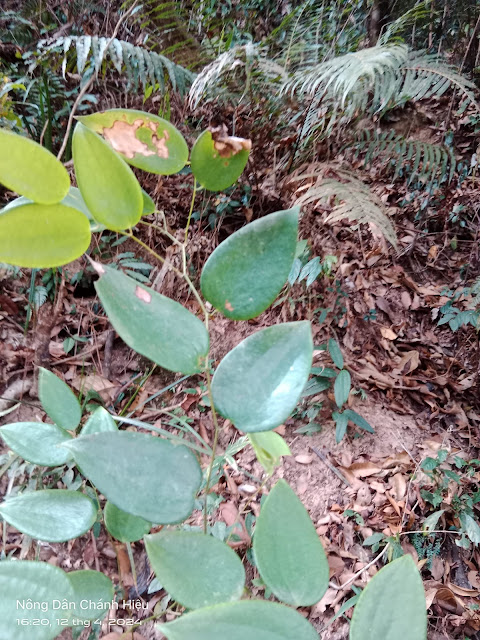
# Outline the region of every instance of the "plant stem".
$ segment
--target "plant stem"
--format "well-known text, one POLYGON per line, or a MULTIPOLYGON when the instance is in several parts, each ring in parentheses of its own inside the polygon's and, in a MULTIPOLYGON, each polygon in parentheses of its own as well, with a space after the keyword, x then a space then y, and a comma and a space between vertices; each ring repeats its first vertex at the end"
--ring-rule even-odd
POLYGON ((204 516, 203 528, 205 534, 207 533, 208 517, 207 509, 208 503, 208 496, 213 468, 218 442, 219 430, 218 417, 214 406, 211 388, 211 378, 207 360, 205 371, 207 391, 210 402, 213 423, 214 425, 214 438, 212 446, 212 453, 210 463, 207 474, 205 489, 204 516))
POLYGON ((185 231, 185 237, 184 244, 186 244, 188 237, 188 233, 190 225, 194 204, 196 194, 197 186, 197 182, 195 177, 194 179, 194 183, 191 202, 187 223, 185 231))

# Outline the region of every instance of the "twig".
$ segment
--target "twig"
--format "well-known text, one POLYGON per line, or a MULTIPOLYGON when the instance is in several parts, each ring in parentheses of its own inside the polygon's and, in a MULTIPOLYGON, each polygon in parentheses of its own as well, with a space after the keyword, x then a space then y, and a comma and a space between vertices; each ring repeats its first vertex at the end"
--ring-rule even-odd
POLYGON ((325 454, 312 445, 310 448, 324 463, 340 480, 348 486, 351 487, 351 485, 342 473, 331 464, 328 460, 325 454))
POLYGON ((330 580, 329 584, 330 587, 336 590, 342 590, 344 589, 358 578, 363 572, 367 570, 383 557, 388 549, 390 545, 388 543, 380 554, 379 554, 371 561, 361 569, 352 576, 351 578, 341 585, 338 585, 330 580))

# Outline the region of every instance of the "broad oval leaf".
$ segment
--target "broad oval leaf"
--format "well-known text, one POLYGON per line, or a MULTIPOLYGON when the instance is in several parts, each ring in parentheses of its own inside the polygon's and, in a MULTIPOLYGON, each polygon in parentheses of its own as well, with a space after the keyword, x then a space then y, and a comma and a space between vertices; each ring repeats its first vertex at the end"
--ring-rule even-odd
POLYGON ((15 640, 54 640, 65 628, 61 623, 61 619, 65 616, 59 615, 59 609, 55 605, 62 601, 73 602, 75 597, 73 589, 66 573, 59 568, 47 563, 42 562, 19 560, 5 560, 0 563, 0 592, 2 596, 0 600, 0 638, 15 638, 15 640), (35 625, 33 621, 39 619, 47 620, 49 624, 35 625), (39 609, 43 603, 43 610, 39 609))
POLYGON ((322 598, 328 586, 329 576, 329 568, 324 549, 307 511, 298 497, 284 480, 280 480, 273 488, 262 506, 256 524, 253 541, 253 550, 257 566, 262 578, 278 599, 295 607, 313 605, 322 598))
POLYGON ((97 133, 101 134, 109 144, 127 163, 149 172, 164 175, 169 175, 179 172, 185 165, 188 159, 188 146, 181 133, 169 122, 155 115, 138 110, 120 109, 114 109, 76 118, 84 125, 97 133))
POLYGON ((335 401, 338 407, 340 408, 347 402, 349 395, 351 387, 351 378, 350 374, 346 369, 342 369, 337 376, 334 383, 334 391, 335 401))
POLYGON ((60 161, 50 152, 34 141, 4 129, 0 129, 0 182, 9 189, 34 201, 41 204, 55 204, 62 200, 68 192, 70 181, 68 173, 60 161))
POLYGON ((110 502, 107 501, 104 510, 104 515, 105 525, 110 534, 116 539, 122 542, 134 542, 139 540, 150 531, 152 524, 139 516, 135 516, 120 509, 110 502))
POLYGON ((167 531, 145 536, 145 544, 148 557, 157 578, 173 599, 190 609, 195 609, 240 599, 245 583, 245 572, 240 558, 228 545, 214 537, 202 533, 186 531, 167 531))
POLYGON ((72 439, 71 435, 56 425, 46 423, 30 422, 11 423, 0 428, 0 434, 7 445, 16 453, 29 462, 39 465, 55 467, 64 464, 72 458, 71 452, 62 447, 56 446, 72 439))
POLYGON ((33 203, 19 206, 0 213, 0 261, 22 267, 35 268, 49 268, 62 266, 80 257, 89 247, 91 236, 89 221, 84 215, 77 210, 62 204, 45 205, 33 203))
POLYGON ((299 208, 273 213, 251 223, 237 231, 218 246, 206 262, 201 275, 201 287, 204 297, 227 317, 237 320, 250 319, 260 314, 273 302, 286 282, 295 256, 298 230, 298 220, 299 208))
POLYGON ((312 360, 313 346, 309 321, 302 321, 275 325, 259 331, 244 340, 224 357, 216 371, 212 383, 212 391, 215 407, 224 417, 229 418, 238 429, 245 432, 265 431, 275 428, 288 418, 298 401, 309 375, 312 360))
POLYGON ((107 410, 102 407, 98 407, 91 415, 80 431, 80 435, 86 435, 94 433, 107 432, 117 432, 118 428, 115 422, 107 410))
POLYGON ((80 191, 85 202, 95 219, 109 229, 117 231, 126 229, 135 226, 140 219, 143 211, 143 198, 140 186, 130 167, 117 155, 103 139, 78 122, 74 132, 72 146, 74 164, 77 181, 80 191))
POLYGON ((63 542, 80 536, 90 529, 96 520, 97 510, 92 500, 78 491, 49 489, 22 494, 16 497, 8 499, 0 504, 0 515, 10 524, 22 532, 36 539, 52 542, 63 542))
POLYGON ((184 615, 176 620, 166 624, 156 625, 169 640, 236 640, 318 640, 318 634, 310 623, 296 611, 283 605, 273 602, 257 600, 243 600, 238 602, 217 605, 200 609, 184 615))
POLYGON ((203 364, 209 348, 209 335, 203 323, 179 303, 156 292, 117 270, 95 263, 96 269, 101 273, 101 277, 95 283, 96 290, 110 321, 121 338, 134 350, 166 369, 185 374, 197 373, 203 370, 203 364))
POLYGON ((189 516, 193 510, 195 496, 200 486, 202 475, 200 467, 194 454, 184 445, 174 445, 163 439, 145 434, 120 431, 116 433, 98 433, 79 437, 72 441, 63 445, 72 451, 75 460, 81 468, 82 472, 99 490, 110 501, 120 509, 154 523, 163 524, 171 524, 180 522, 189 516))
POLYGON ((74 430, 80 423, 82 412, 78 400, 70 388, 66 383, 53 373, 40 366, 38 381, 38 394, 43 408, 49 417, 54 421, 57 426, 67 430, 74 430))
POLYGON ((420 574, 411 556, 408 554, 390 563, 380 570, 368 583, 355 606, 350 628, 349 640, 372 640, 378 638, 385 640, 427 640, 427 620, 425 594, 420 574))
MULTIPOLYGON (((114 598, 114 588, 110 579, 105 575, 99 571, 87 570, 80 570, 67 573, 67 577, 73 589, 74 594, 68 616, 71 620, 69 626, 77 626, 78 621, 85 621, 101 619, 106 615, 114 598)), ((64 617, 63 611, 56 614, 61 618, 64 617)))
POLYGON ((247 163, 251 145, 250 141, 240 138, 231 138, 227 136, 223 138, 226 142, 214 138, 217 134, 207 130, 198 137, 191 151, 191 169, 197 181, 205 188, 211 191, 221 191, 233 185, 242 173, 247 163), (229 145, 228 140, 234 141, 229 145))
POLYGON ((275 467, 281 465, 281 456, 288 456, 292 455, 289 447, 285 440, 277 433, 273 431, 267 431, 249 434, 248 438, 253 447, 258 460, 268 475, 272 474, 275 467))

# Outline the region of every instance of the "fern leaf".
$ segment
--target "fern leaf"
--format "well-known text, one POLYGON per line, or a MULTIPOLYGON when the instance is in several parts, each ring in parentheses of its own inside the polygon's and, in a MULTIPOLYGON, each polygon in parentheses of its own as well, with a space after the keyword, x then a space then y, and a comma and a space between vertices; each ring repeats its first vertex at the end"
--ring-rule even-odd
MULTIPOLYGON (((295 204, 300 206, 313 203, 316 207, 322 200, 328 203, 333 200, 333 209, 324 222, 331 223, 346 219, 352 222, 374 224, 383 235, 393 246, 397 248, 397 236, 393 225, 381 200, 362 182, 344 170, 317 163, 312 174, 310 166, 305 173, 299 170, 293 174, 289 181, 295 182, 313 180, 305 192, 296 199, 295 204), (337 177, 331 178, 327 174, 334 173, 337 177)), ((305 189, 307 185, 303 185, 297 192, 305 189)))

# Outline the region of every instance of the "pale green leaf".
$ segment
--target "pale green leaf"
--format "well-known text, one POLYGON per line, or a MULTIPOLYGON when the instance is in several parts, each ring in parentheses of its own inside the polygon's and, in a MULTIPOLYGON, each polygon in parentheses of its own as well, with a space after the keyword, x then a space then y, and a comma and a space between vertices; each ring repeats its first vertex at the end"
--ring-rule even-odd
POLYGON ((97 433, 79 437, 64 445, 71 451, 82 472, 98 489, 107 499, 120 509, 154 523, 165 524, 177 523, 188 517, 193 510, 195 496, 200 486, 202 474, 195 455, 185 445, 174 445, 166 440, 145 434, 119 431, 115 433, 97 433))
POLYGON ((262 578, 279 600, 296 607, 313 605, 322 598, 328 586, 329 570, 327 559, 322 544, 306 509, 290 487, 284 480, 279 480, 264 502, 257 520, 253 541, 253 549, 256 563, 262 578))
MULTIPOLYGON (((114 597, 114 588, 110 579, 105 575, 99 571, 87 570, 79 570, 77 571, 72 571, 66 574, 74 592, 74 598, 72 599, 68 617, 71 619, 69 626, 77 627, 78 621, 85 621, 101 619, 108 613, 109 608, 107 605, 113 601, 114 597)), ((65 618, 63 611, 58 611, 58 618, 65 618)))
POLYGON ((297 612, 290 608, 277 603, 258 600, 242 600, 242 601, 206 607, 187 614, 170 623, 157 625, 158 629, 170 640, 318 640, 318 634, 310 623, 297 612))
POLYGON ((115 422, 107 410, 102 407, 98 407, 90 416, 82 428, 80 432, 81 435, 86 435, 99 432, 115 432, 119 430, 115 422))
POLYGON ((5 129, 0 129, 0 182, 9 189, 34 201, 41 204, 55 204, 62 200, 66 195, 70 185, 69 175, 64 167, 53 154, 34 141, 5 129))
POLYGON ((240 558, 228 545, 214 537, 197 532, 183 531, 164 531, 159 533, 145 536, 145 546, 150 563, 158 579, 173 599, 190 609, 195 609, 240 599, 245 584, 245 572, 240 558))
POLYGON ((62 447, 56 446, 70 440, 72 436, 56 425, 34 422, 9 423, 0 428, 0 434, 7 445, 16 453, 29 462, 43 466, 58 466, 64 464, 73 457, 71 453, 62 447))
POLYGON ((196 180, 205 188, 211 191, 222 191, 235 183, 242 173, 247 163, 249 155, 250 141, 239 138, 230 138, 224 134, 221 140, 216 133, 206 130, 198 137, 192 149, 191 156, 191 168, 196 180), (239 143, 229 144, 228 140, 235 140, 239 143))
POLYGON ((25 493, 7 500, 0 504, 0 515, 11 525, 15 527, 20 531, 34 538, 51 542, 63 542, 81 536, 91 528, 96 519, 97 511, 96 507, 92 500, 78 491, 49 489, 25 493))
POLYGON ((38 394, 44 410, 57 426, 67 430, 74 430, 79 425, 81 418, 81 407, 76 397, 70 388, 58 377, 53 373, 40 366, 38 381, 38 394))
POLYGON ((275 325, 257 332, 244 340, 224 357, 216 371, 212 383, 212 391, 215 407, 224 417, 229 418, 238 429, 247 432, 267 431, 278 426, 287 419, 297 403, 308 378, 312 360, 313 348, 310 325, 308 321, 302 321, 275 325))
POLYGON ((295 208, 268 215, 247 225, 233 234, 218 246, 206 262, 201 277, 201 287, 204 297, 227 317, 239 320, 250 319, 260 314, 273 302, 286 282, 294 259, 297 241, 299 208, 295 208))
POLYGON ((179 303, 154 291, 119 271, 96 263, 96 267, 102 276, 96 281, 95 287, 104 308, 113 326, 119 335, 132 349, 145 356, 164 368, 185 374, 197 373, 203 369, 203 363, 209 348, 209 336, 202 322, 179 303))
POLYGON ((361 594, 354 611, 350 628, 350 640, 419 640, 427 640, 427 621, 425 595, 421 577, 419 572, 411 556, 407 554, 390 563, 379 571, 369 582, 361 594))
POLYGON ((258 460, 268 475, 272 474, 275 467, 281 465, 281 457, 292 455, 288 445, 284 439, 277 433, 273 431, 265 431, 267 432, 250 433, 248 438, 253 447, 258 460))
POLYGON ((15 207, 11 209, 0 213, 0 261, 21 267, 36 268, 48 268, 62 266, 80 257, 89 247, 91 235, 89 222, 87 218, 77 210, 60 204, 46 205, 33 203, 15 207))

